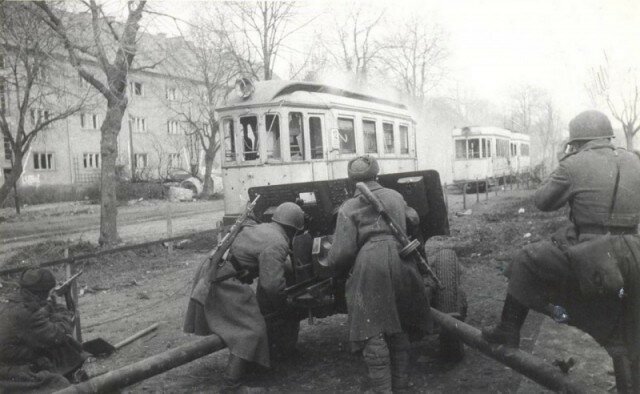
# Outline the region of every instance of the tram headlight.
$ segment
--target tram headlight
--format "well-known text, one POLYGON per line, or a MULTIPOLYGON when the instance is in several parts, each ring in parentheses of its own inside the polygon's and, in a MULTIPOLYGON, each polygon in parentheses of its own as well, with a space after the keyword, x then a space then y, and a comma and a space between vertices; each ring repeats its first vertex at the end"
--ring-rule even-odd
POLYGON ((251 82, 249 78, 238 78, 235 83, 234 89, 239 98, 247 99, 253 93, 254 89, 253 83, 251 82))

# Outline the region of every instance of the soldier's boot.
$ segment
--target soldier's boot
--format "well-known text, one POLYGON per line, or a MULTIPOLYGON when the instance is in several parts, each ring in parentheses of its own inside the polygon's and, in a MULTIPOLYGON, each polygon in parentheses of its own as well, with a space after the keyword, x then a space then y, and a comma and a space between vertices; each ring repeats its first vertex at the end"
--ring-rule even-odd
POLYGON ((406 333, 390 335, 389 340, 392 381, 392 387, 394 392, 400 392, 409 389, 410 385, 409 376, 409 363, 410 353, 409 355, 410 344, 406 333))
POLYGON ((220 393, 249 394, 253 394, 266 392, 264 388, 256 387, 250 387, 242 385, 242 378, 244 377, 248 362, 240 357, 230 354, 226 368, 223 375, 223 383, 220 393))
POLYGON ((520 339, 520 331, 526 319, 529 309, 518 301, 508 293, 502 311, 501 321, 497 325, 482 330, 482 337, 488 342, 496 344, 502 344, 511 347, 519 348, 520 339))
POLYGON ((364 361, 367 366, 372 393, 392 393, 391 365, 389 349, 382 333, 367 340, 364 347, 363 352, 364 361))

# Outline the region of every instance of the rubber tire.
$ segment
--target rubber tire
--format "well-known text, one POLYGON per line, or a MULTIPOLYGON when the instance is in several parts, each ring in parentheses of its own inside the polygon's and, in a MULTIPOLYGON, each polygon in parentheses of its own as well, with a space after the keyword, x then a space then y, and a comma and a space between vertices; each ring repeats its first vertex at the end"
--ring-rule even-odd
MULTIPOLYGON (((457 313, 461 321, 466 320, 467 310, 467 303, 466 296, 460 287, 460 280, 461 272, 457 257, 454 250, 449 249, 443 249, 431 257, 433 269, 445 288, 443 289, 436 289, 433 300, 433 307, 444 313, 457 313)), ((442 330, 439 336, 439 348, 440 357, 448 362, 460 362, 464 357, 464 345, 462 341, 442 330)))

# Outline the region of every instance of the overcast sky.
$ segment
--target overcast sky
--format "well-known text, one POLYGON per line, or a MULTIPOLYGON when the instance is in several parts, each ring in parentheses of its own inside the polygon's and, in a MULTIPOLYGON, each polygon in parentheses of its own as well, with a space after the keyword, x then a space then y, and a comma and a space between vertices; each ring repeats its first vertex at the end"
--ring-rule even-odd
MULTIPOLYGON (((590 69, 602 62, 605 51, 613 64, 619 68, 637 67, 640 63, 640 0, 549 0, 527 1, 505 0, 395 0, 375 3, 395 17, 419 13, 430 23, 434 21, 440 24, 448 34, 449 64, 450 72, 446 88, 456 85, 473 96, 490 100, 499 105, 504 105, 513 85, 528 83, 547 89, 568 117, 591 105, 584 87, 590 69)), ((332 19, 346 8, 347 1, 333 1, 299 2, 300 19, 319 16, 310 27, 297 34, 294 41, 305 42, 317 29, 332 28, 332 19)), ((200 6, 198 1, 153 0, 152 7, 187 21, 200 6)), ((276 63, 276 73, 287 76, 288 66, 285 58, 276 63)), ((155 26, 164 29, 171 35, 171 25, 165 22, 156 22, 155 26)))

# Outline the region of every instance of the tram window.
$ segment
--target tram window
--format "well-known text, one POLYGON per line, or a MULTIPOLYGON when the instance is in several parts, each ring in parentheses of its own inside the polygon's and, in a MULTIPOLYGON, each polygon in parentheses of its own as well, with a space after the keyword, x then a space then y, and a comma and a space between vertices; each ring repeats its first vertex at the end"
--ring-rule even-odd
POLYGON ((223 120, 224 143, 225 155, 225 161, 227 162, 236 161, 235 153, 235 139, 234 124, 232 119, 227 118, 223 120))
POLYGON ((474 139, 469 139, 468 142, 468 157, 469 159, 473 159, 480 158, 480 140, 476 138, 474 139))
POLYGON ((403 154, 408 154, 409 152, 409 139, 408 126, 404 125, 400 125, 399 128, 400 136, 399 134, 400 142, 400 153, 403 154))
POLYGON ((259 145, 258 131, 257 124, 258 126, 258 121, 256 116, 247 116, 240 118, 241 128, 242 126, 243 150, 244 160, 255 160, 259 158, 259 153, 258 149, 259 145))
POLYGON ((529 145, 527 144, 521 144, 520 147, 521 155, 524 156, 529 156, 529 145))
POLYGON ((511 156, 513 157, 517 156, 517 144, 513 143, 511 143, 510 146, 511 152, 511 156))
POLYGON ((323 154, 322 123, 320 117, 314 116, 310 116, 309 119, 310 146, 311 154, 311 159, 322 159, 324 155, 323 154))
POLYGON ((501 139, 497 139, 496 142, 496 153, 497 157, 502 157, 506 158, 509 157, 509 143, 507 140, 501 139))
POLYGON ((466 159, 466 140, 455 140, 455 145, 456 159, 466 159))
POLYGON ((378 153, 377 145, 376 130, 376 126, 375 121, 363 120, 363 129, 365 148, 365 153, 378 153))
POLYGON ((304 142, 303 121, 303 117, 302 113, 298 112, 289 112, 289 140, 291 159, 293 161, 299 161, 304 159, 304 142))
POLYGON ((488 158, 492 157, 491 146, 491 140, 489 139, 484 139, 483 137, 482 142, 483 149, 482 154, 483 159, 484 158, 488 158))
POLYGON ((383 123, 384 145, 384 152, 387 153, 394 153, 394 139, 393 124, 391 123, 383 123))
POLYGON ((281 160, 281 150, 280 146, 281 138, 279 120, 279 115, 275 114, 266 114, 266 140, 267 158, 281 160))
POLYGON ((354 123, 353 119, 343 118, 338 118, 338 127, 340 135, 340 153, 345 154, 352 153, 356 153, 355 144, 354 127, 354 123))

